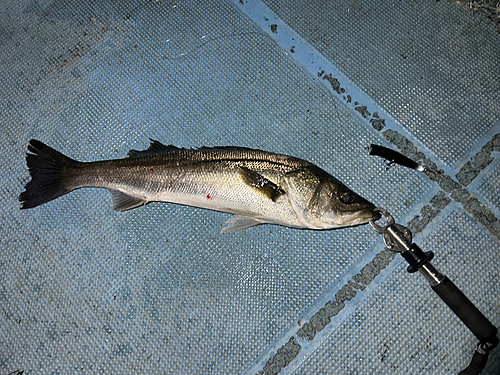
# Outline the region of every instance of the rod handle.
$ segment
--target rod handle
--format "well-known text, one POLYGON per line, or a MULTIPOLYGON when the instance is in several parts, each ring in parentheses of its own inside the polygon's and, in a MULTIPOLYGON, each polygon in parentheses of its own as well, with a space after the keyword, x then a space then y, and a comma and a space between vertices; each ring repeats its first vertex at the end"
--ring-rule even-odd
POLYGON ((498 345, 499 341, 497 336, 498 330, 455 285, 448 277, 444 276, 444 278, 439 284, 431 286, 432 288, 439 296, 453 311, 459 318, 471 331, 479 340, 482 343, 488 343, 494 347, 498 345))

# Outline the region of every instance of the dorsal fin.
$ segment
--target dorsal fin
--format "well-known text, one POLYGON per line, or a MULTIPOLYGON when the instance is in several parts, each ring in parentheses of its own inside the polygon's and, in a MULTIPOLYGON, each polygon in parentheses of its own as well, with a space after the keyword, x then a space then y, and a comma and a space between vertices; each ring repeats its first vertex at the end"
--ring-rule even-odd
POLYGON ((262 152, 269 153, 268 151, 264 151, 259 149, 255 149, 246 147, 236 146, 216 146, 212 147, 204 146, 200 146, 202 147, 197 147, 196 150, 205 151, 217 150, 238 151, 258 151, 262 152))
POLYGON ((148 149, 144 150, 135 150, 133 149, 129 151, 127 157, 131 158, 152 155, 161 152, 177 150, 179 150, 180 149, 172 145, 165 145, 160 142, 156 140, 150 139, 150 145, 148 149))

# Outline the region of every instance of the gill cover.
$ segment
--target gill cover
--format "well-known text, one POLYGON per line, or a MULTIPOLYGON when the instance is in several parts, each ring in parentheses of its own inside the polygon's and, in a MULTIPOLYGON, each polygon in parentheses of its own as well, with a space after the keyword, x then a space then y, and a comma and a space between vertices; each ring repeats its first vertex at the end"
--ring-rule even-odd
POLYGON ((309 228, 320 229, 330 228, 343 225, 338 215, 338 207, 341 190, 348 190, 342 183, 318 168, 312 168, 306 167, 285 174, 282 186, 287 193, 289 202, 304 225, 309 228))

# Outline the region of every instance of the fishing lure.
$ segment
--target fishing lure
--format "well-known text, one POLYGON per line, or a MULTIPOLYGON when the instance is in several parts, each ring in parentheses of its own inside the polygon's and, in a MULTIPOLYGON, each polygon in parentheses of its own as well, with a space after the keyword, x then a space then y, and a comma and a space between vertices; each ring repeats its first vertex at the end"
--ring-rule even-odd
POLYGON ((387 169, 394 164, 398 164, 421 172, 430 172, 436 174, 440 174, 441 172, 430 169, 426 167, 398 152, 380 145, 371 144, 369 148, 369 154, 379 156, 388 160, 387 169))

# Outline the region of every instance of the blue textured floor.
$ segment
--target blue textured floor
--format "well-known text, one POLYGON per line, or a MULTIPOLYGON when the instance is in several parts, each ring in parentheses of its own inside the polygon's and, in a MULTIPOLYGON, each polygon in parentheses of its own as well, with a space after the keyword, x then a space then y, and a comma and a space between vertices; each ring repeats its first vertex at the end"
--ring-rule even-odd
MULTIPOLYGON (((18 197, 29 177, 24 157, 29 139, 37 138, 77 160, 88 161, 126 157, 128 150, 146 148, 150 138, 182 147, 237 145, 290 154, 316 163, 412 228, 418 245, 437 254, 433 264, 450 277, 495 325, 500 327, 500 210, 499 201, 500 171, 500 36, 491 24, 451 3, 410 1, 387 2, 223 1, 164 2, 4 1, 0 6, 0 177, 1 208, 0 221, 0 375, 18 371, 31 374, 103 373, 234 374, 457 374, 470 360, 477 340, 433 293, 421 275, 406 273, 403 261, 385 250, 380 236, 368 226, 323 232, 305 231, 266 225, 226 234, 219 233, 229 215, 189 207, 157 203, 122 213, 112 211, 107 191, 84 188, 33 210, 20 211, 18 197), (385 164, 365 149, 372 143, 386 145, 443 172, 439 177, 395 166, 386 171, 385 164)), ((499 348, 492 352, 484 374, 500 374, 499 348)))

